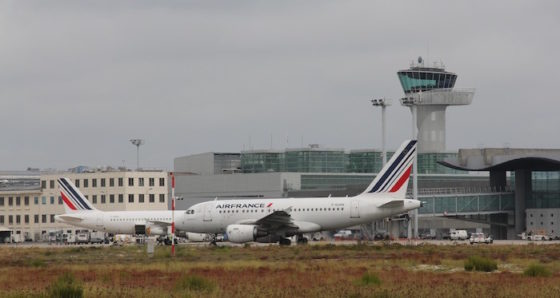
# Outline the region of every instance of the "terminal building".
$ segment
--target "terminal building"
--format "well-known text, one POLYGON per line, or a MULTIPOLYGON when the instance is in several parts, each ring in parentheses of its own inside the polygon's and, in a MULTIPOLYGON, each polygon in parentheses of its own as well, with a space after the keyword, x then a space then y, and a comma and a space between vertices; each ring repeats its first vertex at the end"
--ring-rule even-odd
POLYGON ((63 204, 58 187, 57 179, 61 177, 69 178, 97 209, 105 211, 130 210, 166 210, 168 205, 168 173, 163 171, 136 171, 105 169, 81 172, 8 172, 0 173, 0 238, 0 242, 6 241, 6 237, 11 237, 10 241, 46 241, 50 232, 62 230, 66 233, 73 233, 80 228, 65 225, 55 222, 55 215, 66 213, 63 204))

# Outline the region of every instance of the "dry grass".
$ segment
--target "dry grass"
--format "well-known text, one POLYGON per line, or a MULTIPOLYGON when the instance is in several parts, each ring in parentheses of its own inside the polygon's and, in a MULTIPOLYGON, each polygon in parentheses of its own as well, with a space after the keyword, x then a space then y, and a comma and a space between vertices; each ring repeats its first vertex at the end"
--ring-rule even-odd
POLYGON ((474 297, 547 297, 560 296, 560 245, 527 246, 432 246, 406 247, 398 245, 369 246, 365 245, 346 246, 315 245, 286 247, 271 246, 265 247, 177 247, 177 257, 169 258, 169 247, 157 247, 154 257, 147 257, 144 247, 64 248, 0 248, 0 297, 35 297, 45 294, 48 288, 66 272, 71 272, 84 288, 84 297, 189 297, 319 297, 474 297), (465 260, 473 255, 482 256, 498 262, 498 270, 492 273, 466 272, 463 268, 465 260), (544 264, 552 272, 549 277, 526 278, 522 272, 532 264, 544 264), (380 282, 363 282, 374 275, 380 282))

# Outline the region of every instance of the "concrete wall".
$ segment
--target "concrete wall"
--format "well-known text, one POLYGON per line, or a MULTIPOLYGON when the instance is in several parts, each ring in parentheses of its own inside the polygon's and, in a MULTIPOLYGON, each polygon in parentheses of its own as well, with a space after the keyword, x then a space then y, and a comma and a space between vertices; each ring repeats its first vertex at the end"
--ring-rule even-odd
POLYGON ((213 175, 215 170, 214 167, 214 153, 203 153, 199 154, 180 157, 174 159, 174 172, 188 172, 193 173, 199 175, 213 175))
POLYGON ((560 208, 537 208, 533 209, 526 209, 526 218, 527 232, 531 231, 534 232, 544 231, 546 233, 554 237, 560 236, 560 208))

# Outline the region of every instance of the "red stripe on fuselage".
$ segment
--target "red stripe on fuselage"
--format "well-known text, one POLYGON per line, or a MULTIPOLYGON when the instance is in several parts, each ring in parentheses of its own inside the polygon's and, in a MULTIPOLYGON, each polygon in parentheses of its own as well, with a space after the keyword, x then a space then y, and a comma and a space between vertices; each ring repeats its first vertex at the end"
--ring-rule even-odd
POLYGON ((72 210, 77 210, 77 209, 70 201, 65 195, 62 191, 61 194, 63 200, 68 207, 72 210))
POLYGON ((394 192, 398 191, 401 187, 408 179, 409 178, 412 166, 412 164, 404 173, 399 179, 395 185, 393 186, 389 192, 394 192))

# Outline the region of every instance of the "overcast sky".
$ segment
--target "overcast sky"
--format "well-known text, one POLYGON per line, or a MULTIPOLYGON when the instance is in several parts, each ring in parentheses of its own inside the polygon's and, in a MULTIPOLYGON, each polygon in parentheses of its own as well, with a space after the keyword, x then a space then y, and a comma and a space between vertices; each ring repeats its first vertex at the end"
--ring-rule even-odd
POLYGON ((392 97, 396 104, 388 109, 388 148, 394 148, 412 133, 410 111, 397 102, 404 95, 395 73, 420 56, 429 61, 444 61, 447 70, 459 74, 456 86, 476 88, 473 105, 447 109, 447 149, 499 146, 560 148, 560 98, 557 88, 560 84, 560 1, 154 1, 0 1, 0 10, 0 170, 20 170, 30 167, 66 169, 78 165, 135 167, 136 151, 129 138, 143 138, 147 143, 140 149, 141 166, 171 169, 174 157, 210 151, 220 152, 271 148, 280 149, 316 143, 326 147, 351 149, 380 148, 380 112, 369 105, 372 97, 392 97))

